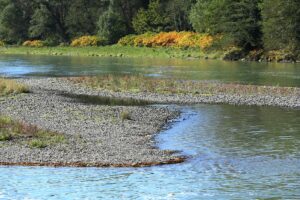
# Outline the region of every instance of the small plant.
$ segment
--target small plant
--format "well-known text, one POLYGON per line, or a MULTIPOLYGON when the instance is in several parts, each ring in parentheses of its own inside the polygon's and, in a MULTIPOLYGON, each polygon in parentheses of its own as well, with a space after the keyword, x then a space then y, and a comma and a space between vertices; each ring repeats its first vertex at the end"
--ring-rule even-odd
POLYGON ((71 42, 71 46, 74 47, 78 47, 95 46, 101 46, 105 44, 105 39, 97 36, 82 36, 82 37, 75 39, 71 42))
POLYGON ((44 46, 44 42, 40 40, 29 40, 25 41, 22 45, 22 46, 33 47, 43 47, 44 46))
POLYGON ((29 147, 34 148, 41 148, 39 149, 46 148, 48 146, 46 142, 40 139, 34 139, 28 142, 29 147))
POLYGON ((130 115, 128 111, 127 111, 122 111, 120 115, 122 120, 123 121, 132 119, 130 117, 130 115))
POLYGON ((0 132, 0 141, 7 141, 12 139, 12 138, 11 134, 10 134, 6 132, 0 132))

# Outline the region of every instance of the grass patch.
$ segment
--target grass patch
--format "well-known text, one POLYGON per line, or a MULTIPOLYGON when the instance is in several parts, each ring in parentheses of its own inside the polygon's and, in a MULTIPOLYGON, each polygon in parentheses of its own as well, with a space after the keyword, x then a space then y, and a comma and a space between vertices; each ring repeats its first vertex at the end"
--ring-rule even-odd
POLYGON ((110 45, 112 46, 90 47, 30 47, 16 46, 4 47, 0 48, 0 54, 12 54, 39 55, 72 56, 86 56, 109 57, 119 57, 142 58, 213 58, 221 58, 225 52, 213 50, 211 51, 205 51, 198 48, 179 48, 157 47, 153 48, 145 47, 136 47, 116 45, 110 45))
POLYGON ((131 120, 130 113, 129 112, 125 110, 126 111, 122 111, 120 115, 122 121, 129 120, 131 120))
POLYGON ((28 92, 28 88, 25 86, 16 82, 16 81, 3 78, 0 78, 0 96, 6 96, 12 94, 16 94, 28 92))
POLYGON ((43 130, 40 129, 35 126, 22 123, 14 121, 7 117, 1 116, 0 117, 0 141, 20 140, 25 141, 28 146, 32 148, 44 148, 48 146, 64 142, 66 138, 65 137, 65 136, 57 133, 43 130))
POLYGON ((250 95, 254 94, 267 95, 275 95, 279 96, 298 95, 300 94, 299 88, 287 87, 258 86, 252 85, 228 84, 207 82, 201 81, 182 80, 178 80, 167 78, 157 78, 147 77, 139 75, 103 75, 105 76, 81 77, 77 77, 69 78, 67 79, 76 84, 83 84, 96 89, 102 90, 106 90, 116 92, 124 92, 139 93, 144 92, 164 94, 186 94, 208 96, 219 94, 227 94, 250 95))

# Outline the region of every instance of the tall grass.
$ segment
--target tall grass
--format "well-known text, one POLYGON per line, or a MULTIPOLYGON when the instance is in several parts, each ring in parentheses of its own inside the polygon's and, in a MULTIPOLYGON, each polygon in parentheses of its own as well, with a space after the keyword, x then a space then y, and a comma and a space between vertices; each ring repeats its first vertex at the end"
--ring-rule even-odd
POLYGON ((76 84, 82 84, 98 89, 103 90, 107 90, 115 92, 128 92, 139 93, 144 92, 166 94, 181 94, 204 95, 226 94, 249 95, 255 94, 268 95, 277 95, 281 96, 294 95, 300 95, 300 89, 291 87, 282 87, 260 86, 250 85, 230 84, 216 83, 200 81, 182 80, 178 80, 167 78, 157 78, 147 77, 139 75, 104 75, 106 76, 83 77, 79 77, 67 78, 72 82, 76 84))
POLYGON ((28 92, 28 88, 25 86, 21 84, 16 82, 17 81, 1 78, 0 79, 0 96, 4 96, 12 94, 16 94, 28 92))

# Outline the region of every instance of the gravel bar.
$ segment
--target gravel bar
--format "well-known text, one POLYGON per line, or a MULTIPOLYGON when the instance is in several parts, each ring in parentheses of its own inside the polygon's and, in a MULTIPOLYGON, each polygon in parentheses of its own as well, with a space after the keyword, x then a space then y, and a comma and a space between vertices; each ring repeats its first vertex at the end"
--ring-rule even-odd
POLYGON ((136 167, 178 163, 183 162, 185 158, 172 151, 158 149, 154 140, 155 135, 165 128, 168 123, 178 117, 179 113, 173 109, 169 109, 166 107, 144 106, 112 106, 81 103, 60 94, 70 92, 77 92, 71 85, 59 79, 36 79, 18 79, 19 82, 26 83, 30 89, 30 93, 22 94, 0 99, 0 114, 25 123, 35 125, 39 128, 60 133, 65 134, 67 141, 40 149, 38 148, 31 148, 19 142, 11 141, 4 141, 0 142, 0 165, 46 166, 99 167, 136 167), (122 119, 121 115, 124 112, 129 113, 129 119, 122 119))
POLYGON ((155 103, 172 104, 221 103, 240 105, 276 106, 300 109, 300 100, 299 95, 281 96, 261 95, 218 94, 213 96, 197 95, 188 95, 141 93, 131 93, 103 91, 96 90, 82 85, 72 83, 64 78, 22 78, 16 80, 29 86, 30 93, 0 99, 0 114, 8 116, 16 120, 35 125, 40 128, 65 134, 67 138, 67 142, 40 149, 31 148, 12 141, 0 142, 0 165, 56 166, 93 167, 137 167, 184 162, 185 158, 172 151, 162 150, 157 148, 154 137, 171 121, 178 117, 179 112, 167 107, 143 106, 115 106, 90 104, 78 101, 65 94, 134 99, 155 103), (125 120, 121 117, 124 112, 129 113, 130 118, 125 120))

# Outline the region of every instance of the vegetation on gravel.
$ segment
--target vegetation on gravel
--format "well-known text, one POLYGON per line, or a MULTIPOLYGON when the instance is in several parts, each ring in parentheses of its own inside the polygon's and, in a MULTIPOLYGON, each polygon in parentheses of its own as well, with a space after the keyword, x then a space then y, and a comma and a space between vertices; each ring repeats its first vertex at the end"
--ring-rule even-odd
POLYGON ((0 115, 0 141, 16 141, 25 142, 25 144, 32 148, 45 148, 45 147, 64 142, 65 140, 65 136, 60 134, 48 131, 42 130, 36 127, 37 126, 30 125, 20 122, 13 121, 13 120, 7 117, 3 116, 0 115))
POLYGON ((81 77, 74 77, 67 79, 76 84, 83 84, 96 89, 107 90, 115 92, 131 92, 135 93, 148 92, 152 93, 173 94, 182 94, 203 95, 208 96, 218 94, 226 94, 249 95, 253 94, 285 96, 290 95, 295 95, 300 94, 299 88, 287 87, 257 86, 253 85, 227 84, 201 81, 181 80, 177 80, 168 78, 157 78, 147 77, 140 75, 103 75, 105 76, 81 77))
POLYGON ((28 92, 28 88, 25 86, 16 82, 16 81, 3 78, 0 78, 0 96, 6 96, 12 94, 16 94, 28 92))

